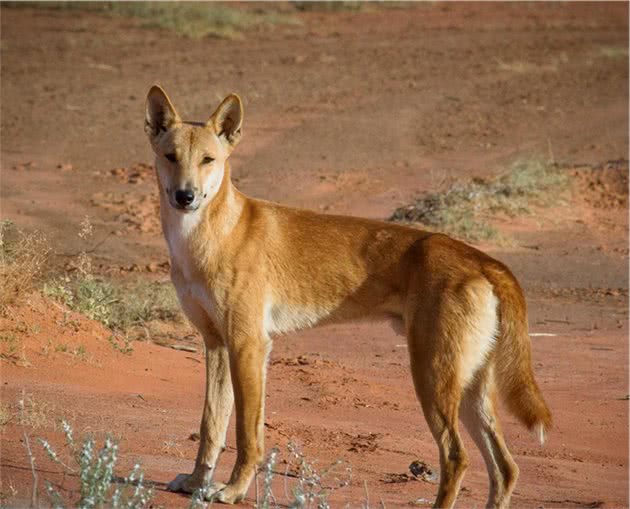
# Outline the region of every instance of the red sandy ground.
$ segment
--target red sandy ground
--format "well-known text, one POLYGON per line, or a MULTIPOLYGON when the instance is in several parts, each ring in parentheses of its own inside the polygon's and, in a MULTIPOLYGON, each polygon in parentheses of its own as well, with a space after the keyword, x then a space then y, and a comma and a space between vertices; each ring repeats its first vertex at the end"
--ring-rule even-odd
MULTIPOLYGON (((429 4, 354 12, 296 14, 302 25, 253 30, 240 40, 188 40, 164 31, 143 29, 137 21, 58 11, 2 8, 2 189, 2 218, 45 231, 56 251, 53 262, 60 267, 81 247, 76 233, 86 213, 95 225, 95 240, 106 239, 93 254, 99 272, 122 277, 132 270, 147 278, 167 279, 165 247, 159 231, 150 154, 142 132, 143 98, 151 82, 162 82, 181 111, 202 120, 225 93, 236 90, 245 98, 245 138, 232 158, 238 187, 255 196, 320 210, 384 218, 422 192, 444 188, 456 180, 494 175, 517 157, 537 155, 571 165, 598 164, 628 156, 628 4, 429 4)), ((513 268, 529 295, 531 332, 557 334, 532 338, 536 374, 554 414, 555 426, 544 449, 504 411, 503 426, 522 475, 512 501, 515 507, 628 507, 628 246, 627 163, 618 170, 578 170, 572 187, 554 206, 516 219, 494 221, 500 230, 516 239, 511 246, 481 245, 513 268)), ((60 449, 63 437, 56 422, 63 417, 73 422, 76 432, 112 433, 121 440, 121 474, 138 460, 157 489, 156 506, 186 507, 189 498, 163 491, 166 481, 192 468, 197 444, 188 438, 197 429, 203 392, 202 354, 177 351, 148 342, 136 342, 130 355, 114 350, 108 341, 109 331, 34 294, 0 321, 1 334, 18 337, 24 362, 2 360, 2 402, 14 415, 22 390, 45 407, 46 421, 40 429, 26 429, 31 437, 43 436, 60 449), (84 357, 56 351, 57 345, 84 346, 84 357)), ((269 372, 266 429, 267 448, 294 440, 321 466, 340 458, 352 464, 353 484, 333 494, 333 506, 366 504, 397 507, 435 496, 436 485, 424 482, 388 483, 393 474, 403 474, 415 458, 437 466, 437 452, 413 393, 404 341, 384 324, 350 324, 323 328, 276 339, 269 372)), ((2 502, 12 507, 30 500, 31 473, 15 414, 1 429, 2 502)), ((479 454, 470 444, 471 461, 458 506, 482 506, 488 480, 479 454)), ((39 477, 61 481, 60 467, 49 463, 35 443, 39 477)), ((233 426, 216 477, 225 481, 235 457, 233 426)), ((175 331, 171 342, 182 342, 187 330, 175 331)), ((77 485, 71 476, 63 484, 70 491, 77 485)), ((253 506, 254 488, 243 506, 253 506)), ((283 492, 280 475, 275 493, 283 492)))

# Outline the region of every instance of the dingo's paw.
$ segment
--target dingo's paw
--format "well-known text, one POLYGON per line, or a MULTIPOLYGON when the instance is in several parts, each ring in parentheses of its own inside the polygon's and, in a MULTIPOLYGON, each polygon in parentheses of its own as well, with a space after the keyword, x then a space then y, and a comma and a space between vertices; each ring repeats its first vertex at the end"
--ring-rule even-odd
POLYGON ((240 502, 245 498, 245 494, 239 489, 232 485, 229 484, 224 486, 224 488, 218 491, 213 495, 208 500, 216 501, 228 504, 235 504, 240 502))
POLYGON ((225 484, 220 482, 213 481, 207 485, 204 489, 203 498, 208 501, 215 500, 219 500, 215 497, 227 486, 225 484))
POLYGON ((225 484, 218 482, 212 482, 204 483, 202 478, 194 474, 180 474, 167 485, 167 490, 174 492, 182 492, 191 494, 200 489, 204 489, 203 495, 205 499, 209 499, 219 491, 225 487, 225 484))

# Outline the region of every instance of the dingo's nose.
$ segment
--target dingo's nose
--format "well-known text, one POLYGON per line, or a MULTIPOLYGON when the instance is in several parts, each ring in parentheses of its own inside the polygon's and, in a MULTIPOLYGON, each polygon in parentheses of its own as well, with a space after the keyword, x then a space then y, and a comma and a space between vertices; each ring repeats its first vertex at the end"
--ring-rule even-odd
POLYGON ((177 190, 175 193, 175 200, 180 207, 185 207, 191 204, 194 200, 194 192, 191 190, 177 190))

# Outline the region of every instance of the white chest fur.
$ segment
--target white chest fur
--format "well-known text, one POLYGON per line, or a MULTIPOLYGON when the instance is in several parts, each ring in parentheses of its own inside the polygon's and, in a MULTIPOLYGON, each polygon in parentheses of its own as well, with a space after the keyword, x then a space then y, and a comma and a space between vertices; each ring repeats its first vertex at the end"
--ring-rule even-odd
POLYGON ((192 238, 203 216, 202 211, 198 210, 186 213, 182 213, 174 210, 166 212, 163 220, 165 224, 164 232, 168 247, 171 260, 171 264, 181 271, 187 280, 190 278, 190 270, 193 265, 192 255, 189 245, 192 238))
POLYGON ((172 280, 177 292, 183 310, 192 323, 202 330, 200 326, 206 318, 210 318, 218 329, 221 323, 215 298, 211 290, 204 281, 200 280, 195 270, 196 264, 194 259, 195 255, 190 246, 203 215, 202 210, 185 213, 179 211, 167 209, 163 217, 164 225, 164 230, 173 269, 172 274, 172 280), (205 312, 205 317, 200 315, 200 308, 205 312))
POLYGON ((219 308, 214 295, 207 286, 194 281, 179 280, 175 285, 181 305, 186 315, 193 324, 201 331, 206 330, 205 323, 208 317, 217 330, 222 331, 224 322, 223 317, 219 312, 219 308))

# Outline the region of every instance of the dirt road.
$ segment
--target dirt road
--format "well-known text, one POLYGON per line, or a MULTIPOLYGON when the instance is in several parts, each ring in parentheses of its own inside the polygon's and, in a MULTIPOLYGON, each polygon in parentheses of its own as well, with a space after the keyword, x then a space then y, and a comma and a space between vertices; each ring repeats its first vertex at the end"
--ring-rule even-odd
MULTIPOLYGON (((368 8, 357 11, 303 12, 281 5, 300 23, 248 30, 241 39, 187 39, 165 30, 143 28, 141 21, 58 10, 2 7, 1 216, 26 229, 43 229, 54 249, 53 267, 59 269, 80 250, 79 225, 87 214, 95 229, 94 265, 99 274, 167 280, 165 246, 160 233, 150 151, 142 131, 144 94, 152 83, 161 82, 184 115, 204 121, 223 95, 236 90, 245 100, 244 140, 233 155, 234 180, 245 193, 295 206, 383 219, 424 192, 442 190, 457 181, 495 176, 519 158, 537 157, 578 168, 570 190, 549 207, 535 209, 533 214, 492 221, 515 241, 508 245, 480 244, 514 269, 528 295, 536 375, 554 413, 555 427, 544 449, 506 412, 502 413, 508 442, 522 473, 512 502, 515 507, 628 507, 628 231, 627 162, 605 168, 606 161, 628 159, 628 6, 622 3, 484 4, 421 3, 398 8, 368 8)), ((157 489, 156 504, 186 508, 189 499, 162 490, 174 474, 191 470, 197 445, 189 436, 197 430, 203 392, 202 353, 179 351, 136 341, 130 354, 111 348, 108 330, 35 294, 0 321, 1 336, 19 342, 25 363, 2 359, 2 401, 11 417, 1 428, 2 501, 12 506, 30 500, 31 475, 15 407, 24 389, 43 416, 28 433, 61 445, 62 435, 55 422, 64 417, 74 422, 77 432, 112 433, 121 440, 122 467, 130 467, 138 460, 157 489)), ((437 452, 413 393, 404 341, 384 324, 353 324, 328 327, 276 339, 269 372, 266 430, 267 448, 299 442, 308 458, 324 465, 341 458, 352 466, 352 485, 333 492, 332 506, 380 506, 429 505, 437 485, 402 476, 416 458, 437 466, 437 452)), ((481 458, 466 435, 472 459, 458 506, 482 506, 488 481, 481 458)), ((235 456, 233 425, 217 476, 226 479, 235 456)), ((61 481, 60 469, 37 452, 39 477, 61 481)), ((174 329, 172 342, 179 342, 191 331, 174 329)), ((71 491, 77 483, 69 476, 63 486, 71 491)), ((276 494, 283 491, 282 476, 276 477, 276 494)), ((243 506, 253 506, 254 488, 243 506)))

